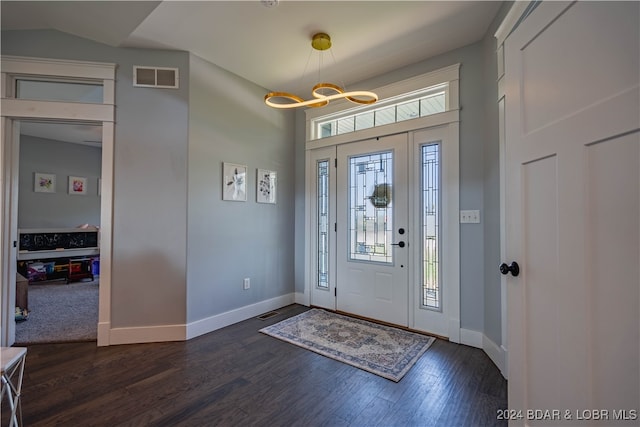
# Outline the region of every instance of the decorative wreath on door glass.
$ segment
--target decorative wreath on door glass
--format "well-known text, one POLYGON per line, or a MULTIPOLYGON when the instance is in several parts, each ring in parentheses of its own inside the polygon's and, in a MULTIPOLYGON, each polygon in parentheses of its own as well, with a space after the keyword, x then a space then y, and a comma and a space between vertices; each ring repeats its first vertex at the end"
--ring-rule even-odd
POLYGON ((392 197, 392 188, 391 184, 384 183, 375 185, 373 192, 369 199, 375 208, 386 208, 391 203, 392 197))

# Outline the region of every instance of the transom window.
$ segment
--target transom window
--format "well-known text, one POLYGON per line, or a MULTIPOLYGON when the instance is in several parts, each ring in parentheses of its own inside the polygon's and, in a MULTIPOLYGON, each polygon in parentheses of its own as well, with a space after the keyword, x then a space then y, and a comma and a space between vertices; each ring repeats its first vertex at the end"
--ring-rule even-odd
POLYGON ((320 139, 343 134, 427 116, 447 111, 447 104, 449 83, 443 83, 420 90, 395 97, 376 103, 374 107, 366 107, 350 110, 334 116, 326 116, 314 121, 314 134, 313 139, 320 139))
POLYGON ((92 82, 88 81, 84 82, 60 81, 51 79, 45 80, 39 80, 24 78, 18 78, 15 83, 16 87, 15 97, 20 99, 72 102, 103 104, 103 86, 102 82, 92 82))

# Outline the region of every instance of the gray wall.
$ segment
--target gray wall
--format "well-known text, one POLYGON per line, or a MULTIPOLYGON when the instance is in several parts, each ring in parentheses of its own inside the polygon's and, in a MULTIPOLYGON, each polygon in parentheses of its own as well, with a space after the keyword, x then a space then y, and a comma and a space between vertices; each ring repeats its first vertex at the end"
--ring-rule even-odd
POLYGON ((294 114, 267 107, 261 100, 267 91, 196 56, 191 54, 190 80, 188 223, 188 321, 190 322, 275 297, 294 292, 294 225, 294 114), (247 202, 222 201, 222 165, 224 161, 248 166, 247 202), (277 171, 277 204, 256 203, 256 168, 277 171), (242 282, 245 277, 251 279, 251 288, 243 291, 242 282))
POLYGON ((101 175, 101 148, 21 135, 20 140, 18 219, 18 228, 72 228, 83 224, 100 225, 100 198, 98 194, 98 179, 101 175), (34 192, 34 177, 36 172, 56 175, 56 184, 55 193, 34 192), (68 176, 78 176, 87 178, 87 195, 73 195, 68 192, 68 176))
POLYGON ((186 253, 188 110, 189 79, 181 79, 179 89, 132 88, 133 65, 179 67, 181 76, 189 76, 189 55, 185 52, 115 48, 59 32, 48 31, 2 31, 2 54, 117 63, 116 86, 116 124, 115 129, 112 298, 112 327, 127 327, 174 324, 184 324, 186 320, 186 253))

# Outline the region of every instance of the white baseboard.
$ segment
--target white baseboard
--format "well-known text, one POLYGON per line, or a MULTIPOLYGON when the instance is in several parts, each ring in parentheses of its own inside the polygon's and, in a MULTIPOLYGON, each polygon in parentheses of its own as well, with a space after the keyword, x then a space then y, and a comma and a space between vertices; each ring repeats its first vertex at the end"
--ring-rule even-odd
POLYGON ((482 349, 483 347, 483 335, 481 332, 477 331, 464 329, 460 329, 460 343, 466 345, 482 349))
POLYGON ((292 293, 274 298, 236 309, 193 322, 186 325, 186 340, 199 336, 264 313, 273 310, 292 304, 296 301, 296 296, 292 293))
POLYGON ((97 328, 97 346, 107 346, 110 344, 109 340, 110 328, 110 322, 99 322, 97 328))
POLYGON ((309 306, 310 304, 309 298, 307 296, 304 292, 296 292, 295 295, 295 303, 300 305, 309 306))
POLYGON ((502 344, 501 348, 503 355, 503 360, 504 360, 502 369, 501 370, 502 374, 505 379, 508 379, 508 349, 503 345, 502 344))
POLYGON ((184 325, 171 325, 117 328, 110 329, 110 323, 99 323, 98 328, 99 346, 156 342, 182 341, 191 339, 227 326, 294 303, 295 299, 294 294, 291 293, 230 311, 203 319, 184 325))
POLYGON ((450 342, 461 343, 462 335, 462 330, 460 327, 460 320, 457 318, 450 318, 448 324, 449 330, 447 334, 450 342))
POLYGON ((498 368, 501 372, 506 379, 505 358, 505 354, 502 347, 498 345, 485 335, 483 335, 483 343, 482 347, 485 352, 498 368))
POLYGON ((156 342, 184 341, 185 337, 185 325, 162 325, 160 326, 132 327, 120 328, 114 328, 109 331, 109 344, 113 345, 156 342))
POLYGON ((482 332, 464 329, 460 329, 460 343, 477 348, 482 349, 499 369, 503 377, 507 378, 506 373, 506 352, 504 348, 498 345, 485 335, 482 332))

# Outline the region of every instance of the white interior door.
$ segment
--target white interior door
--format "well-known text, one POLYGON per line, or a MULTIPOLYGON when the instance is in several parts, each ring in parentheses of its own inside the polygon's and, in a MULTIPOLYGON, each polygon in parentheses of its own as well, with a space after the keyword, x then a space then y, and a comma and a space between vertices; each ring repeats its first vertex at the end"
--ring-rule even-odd
POLYGON ((640 396, 640 271, 640 181, 639 2, 584 2, 570 3, 544 2, 505 40, 506 163, 506 264, 520 263, 520 275, 508 275, 509 406, 518 417, 513 423, 558 425, 567 422, 603 425, 637 425, 640 396), (557 418, 546 421, 527 416, 527 409, 558 410, 557 418), (594 421, 592 417, 596 409, 607 410, 594 421))
POLYGON ((408 327, 408 269, 409 249, 407 236, 410 231, 408 227, 407 173, 408 167, 407 152, 408 138, 406 133, 342 145, 338 147, 337 193, 337 310, 408 327))

